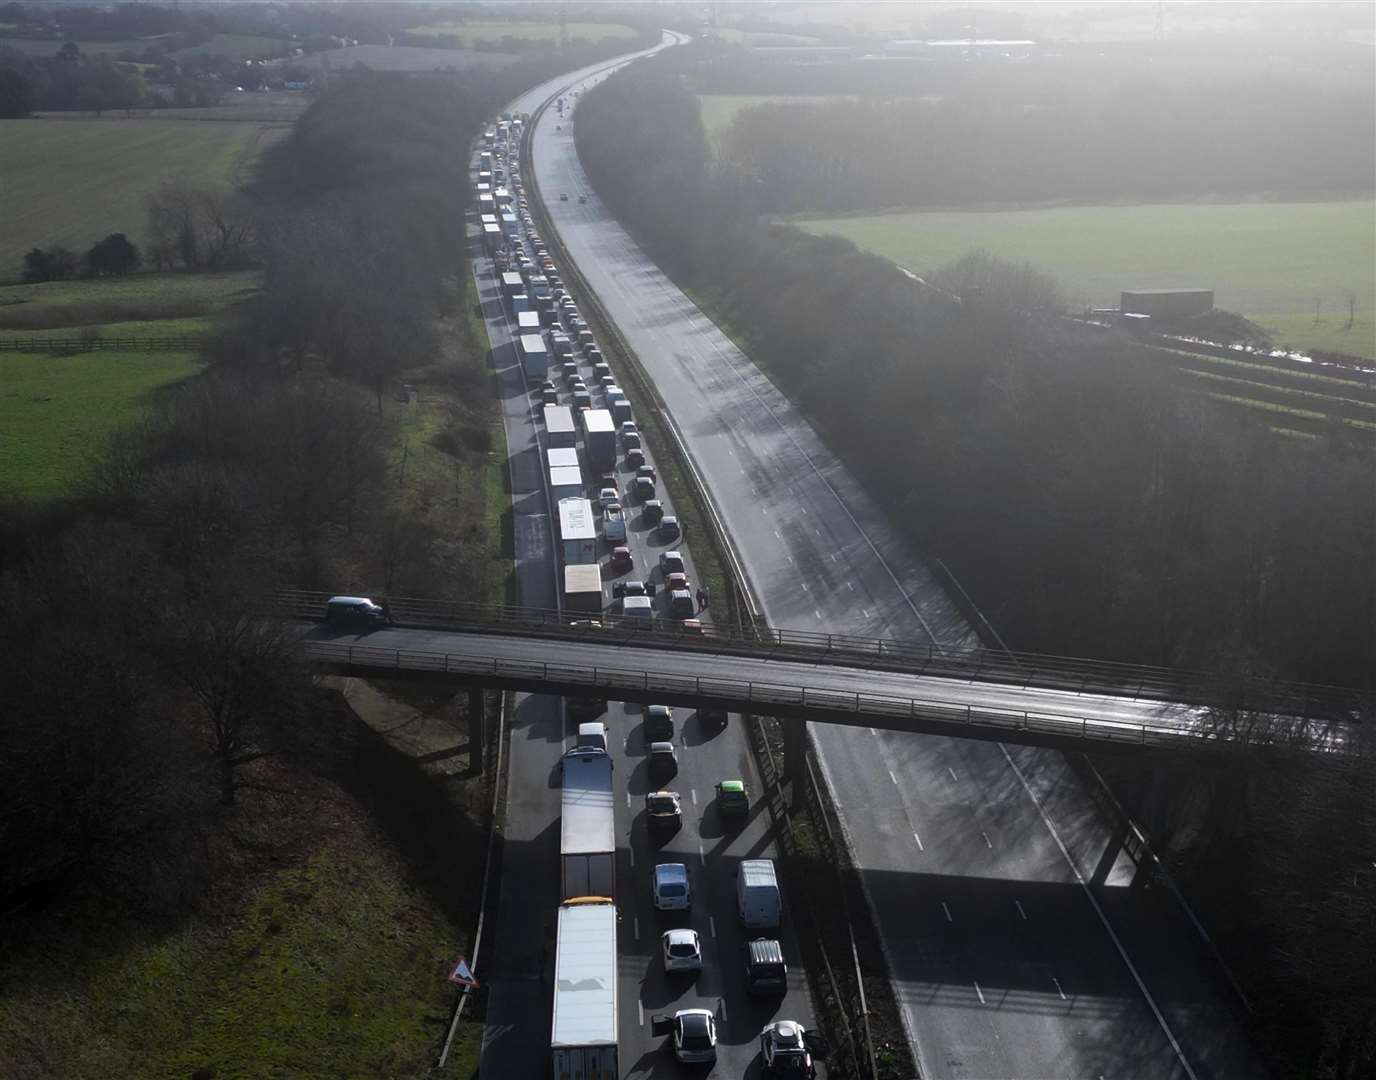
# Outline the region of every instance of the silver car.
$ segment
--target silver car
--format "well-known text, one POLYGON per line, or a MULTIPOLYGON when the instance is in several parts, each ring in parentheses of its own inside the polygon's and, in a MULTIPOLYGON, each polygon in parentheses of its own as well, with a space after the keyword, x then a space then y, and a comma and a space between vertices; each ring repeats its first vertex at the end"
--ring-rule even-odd
POLYGON ((682 972, 693 973, 700 972, 703 966, 700 942, 697 932, 691 929, 672 929, 662 933, 662 942, 664 969, 666 973, 677 973, 682 972))

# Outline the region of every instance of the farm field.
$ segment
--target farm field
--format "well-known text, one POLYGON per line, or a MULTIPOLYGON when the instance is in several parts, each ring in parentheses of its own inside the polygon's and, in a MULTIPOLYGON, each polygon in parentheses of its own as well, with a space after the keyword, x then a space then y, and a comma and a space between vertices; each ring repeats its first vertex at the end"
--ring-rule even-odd
POLYGON ((0 428, 6 435, 0 442, 0 499, 39 500, 63 496, 82 477, 90 454, 117 430, 134 421, 147 406, 156 390, 199 372, 201 364, 194 352, 130 353, 104 350, 65 356, 37 353, 0 353, 0 428))
MULTIPOLYGON (((439 22, 408 28, 408 33, 420 36, 453 36, 461 39, 466 47, 473 48, 477 42, 500 43, 503 38, 509 37, 537 43, 542 42, 556 43, 560 40, 561 28, 557 21, 519 21, 473 20, 439 22)), ((566 25, 569 40, 595 41, 607 38, 630 38, 635 36, 635 30, 629 26, 614 23, 569 21, 566 25)))
POLYGON ((698 98, 704 127, 709 139, 716 137, 730 125, 738 113, 753 106, 769 103, 807 103, 826 100, 820 96, 721 95, 713 94, 699 94, 698 98))
POLYGON ((720 27, 711 30, 715 36, 729 43, 758 47, 813 46, 823 44, 820 37, 784 32, 746 30, 735 27, 720 27))
POLYGON ((286 55, 288 39, 258 35, 217 33, 205 43, 173 51, 170 55, 178 60, 206 53, 211 55, 226 56, 236 59, 255 59, 286 55))
POLYGON ((0 286, 0 339, 32 332, 63 331, 83 327, 213 316, 257 290, 262 276, 256 270, 219 273, 138 274, 116 279, 92 279, 0 286))
MULTIPOLYGON (((131 50, 139 54, 157 39, 128 38, 130 39, 81 41, 76 42, 81 53, 87 56, 114 55, 131 50)), ((55 55, 65 43, 65 39, 40 39, 16 37, 0 37, 0 47, 10 48, 28 55, 48 57, 55 55)))
POLYGON ((459 70, 478 67, 499 68, 517 62, 519 57, 514 53, 480 52, 475 50, 376 45, 360 45, 306 54, 293 62, 298 66, 343 71, 360 64, 377 71, 437 71, 452 67, 459 70))
POLYGON ((1066 207, 1028 210, 911 212, 794 221, 812 233, 842 236, 923 276, 976 247, 1008 259, 1029 262, 1058 278, 1071 307, 1116 305, 1123 288, 1213 287, 1218 308, 1239 312, 1271 331, 1276 343, 1303 350, 1311 347, 1376 358, 1376 202, 1357 200, 1325 203, 1265 203, 1066 207), (1355 325, 1346 330, 1348 293, 1356 297, 1355 325), (1320 302, 1320 322, 1314 323, 1315 299, 1320 302))
POLYGON ((142 242, 146 216, 146 199, 167 178, 176 177, 198 182, 229 183, 254 160, 265 144, 290 130, 285 123, 107 118, 97 119, 0 120, 0 145, 5 146, 5 199, 0 211, 0 282, 20 280, 23 255, 33 247, 61 244, 80 254, 109 233, 124 232, 136 243, 142 242))

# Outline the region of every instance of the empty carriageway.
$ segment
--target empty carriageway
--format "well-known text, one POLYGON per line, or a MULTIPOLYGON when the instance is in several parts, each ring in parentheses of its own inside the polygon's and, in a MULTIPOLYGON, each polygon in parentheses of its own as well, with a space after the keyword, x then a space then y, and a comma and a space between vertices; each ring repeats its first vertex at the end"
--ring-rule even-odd
MULTIPOLYGON (((665 624, 653 630, 544 612, 391 601, 399 625, 354 635, 307 627, 301 643, 314 662, 358 672, 386 670, 535 692, 688 706, 711 705, 734 711, 856 726, 1061 748, 1198 749, 1204 744, 1243 741, 1340 752, 1346 724, 1365 708, 1358 694, 1335 689, 1269 682, 1223 688, 1202 677, 1151 669, 1045 657, 1017 656, 785 631, 704 634, 665 624)), ((322 611, 324 594, 283 594, 284 615, 306 615, 322 611)))

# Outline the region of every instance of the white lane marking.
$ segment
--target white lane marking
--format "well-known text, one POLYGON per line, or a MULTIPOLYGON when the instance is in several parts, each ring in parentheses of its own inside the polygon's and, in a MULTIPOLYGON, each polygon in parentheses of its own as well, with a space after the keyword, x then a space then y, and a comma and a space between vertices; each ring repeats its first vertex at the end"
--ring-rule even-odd
POLYGON ((714 916, 709 915, 709 926, 711 934, 713 938, 717 938, 717 933, 714 916))
POLYGON ((799 582, 805 592, 810 592, 808 585, 804 582, 799 582))
POLYGON ((807 508, 805 506, 801 506, 800 509, 803 514, 807 514, 808 512, 807 508))
POLYGON ((718 1010, 720 1019, 720 1023, 724 1026, 727 1022, 727 1016, 724 998, 718 998, 718 1010))
POLYGON ((695 788, 690 790, 691 799, 694 806, 696 806, 698 802, 697 793, 695 788))
MULTIPOLYGON (((768 510, 765 506, 761 506, 762 513, 766 515, 768 515, 768 510)), ((755 493, 758 495, 758 492, 755 493)))
POLYGON ((635 864, 635 859, 634 848, 628 848, 629 858, 631 867, 634 868, 635 864))
POLYGON ((1182 1067, 1189 1080, 1198 1080, 1198 1076, 1185 1056, 1166 1019, 1160 1010, 1118 936, 1111 925, 1092 891, 1072 859, 1058 832, 1026 778, 1003 744, 999 744, 1000 749, 1035 807, 1089 902, 1166 1036, 1182 1067))
POLYGON ((1028 921, 1028 917, 1020 902, 1015 899, 1015 906, 1019 914, 1024 921, 1028 921))
POLYGON ((639 1025, 643 1027, 645 1022, 643 1003, 638 999, 637 1004, 639 1025))
POLYGON ((917 844, 919 851, 925 852, 925 848, 917 832, 913 832, 914 839, 917 844))
POLYGON ((958 782, 958 778, 953 768, 948 766, 948 771, 953 781, 958 782))
POLYGON ((786 557, 790 564, 794 564, 794 560, 792 556, 786 554, 786 557))
POLYGON ((631 795, 629 791, 626 794, 626 801, 628 809, 631 809, 632 805, 631 795))
POLYGON ((778 530, 776 529, 772 531, 774 531, 774 535, 775 535, 777 539, 781 540, 782 539, 780 534, 778 530))
POLYGON ((975 980, 973 984, 981 1004, 986 1004, 985 998, 977 981, 975 980))
POLYGON ((899 784, 893 770, 888 770, 889 775, 892 783, 896 786, 899 784))
POLYGON ((848 580, 846 584, 849 590, 853 592, 854 590, 853 583, 848 580))
POLYGON ((993 846, 991 841, 986 831, 981 831, 981 835, 985 842, 987 846, 991 851, 993 846))
POLYGON ((701 842, 699 842, 698 847, 699 856, 701 864, 705 865, 705 852, 703 846, 701 842))
POLYGON ((1062 1000, 1068 1000, 1067 996, 1063 990, 1058 980, 1055 976, 1051 976, 1053 984, 1054 984, 1062 1000))
POLYGON ((868 609, 862 608, 862 614, 864 618, 868 619, 870 616, 868 609))
POLYGON ((953 922, 953 918, 947 904, 943 900, 942 905, 943 911, 948 922, 953 922))
POLYGON ((640 940, 640 929, 638 916, 636 916, 634 920, 634 930, 635 938, 637 942, 640 940))
POLYGON ((833 562, 837 562, 837 556, 834 552, 831 554, 831 558, 833 562))
POLYGON ((820 530, 816 529, 814 529, 815 536, 816 535, 820 537, 821 535, 820 530))
POLYGON ((818 621, 821 621, 822 617, 820 613, 821 612, 814 608, 814 614, 818 621))

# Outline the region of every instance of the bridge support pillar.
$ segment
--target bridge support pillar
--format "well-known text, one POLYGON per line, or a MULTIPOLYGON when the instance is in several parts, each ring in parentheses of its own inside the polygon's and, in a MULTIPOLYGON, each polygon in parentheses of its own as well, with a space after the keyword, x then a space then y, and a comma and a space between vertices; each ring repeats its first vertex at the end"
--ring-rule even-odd
POLYGON ((791 808, 799 808, 805 803, 806 763, 806 721, 795 718, 788 718, 783 721, 784 747, 784 761, 783 772, 789 783, 789 796, 791 808))
POLYGON ((469 760, 469 770, 473 773, 481 773, 485 762, 485 690, 481 687, 471 687, 468 692, 469 760))

